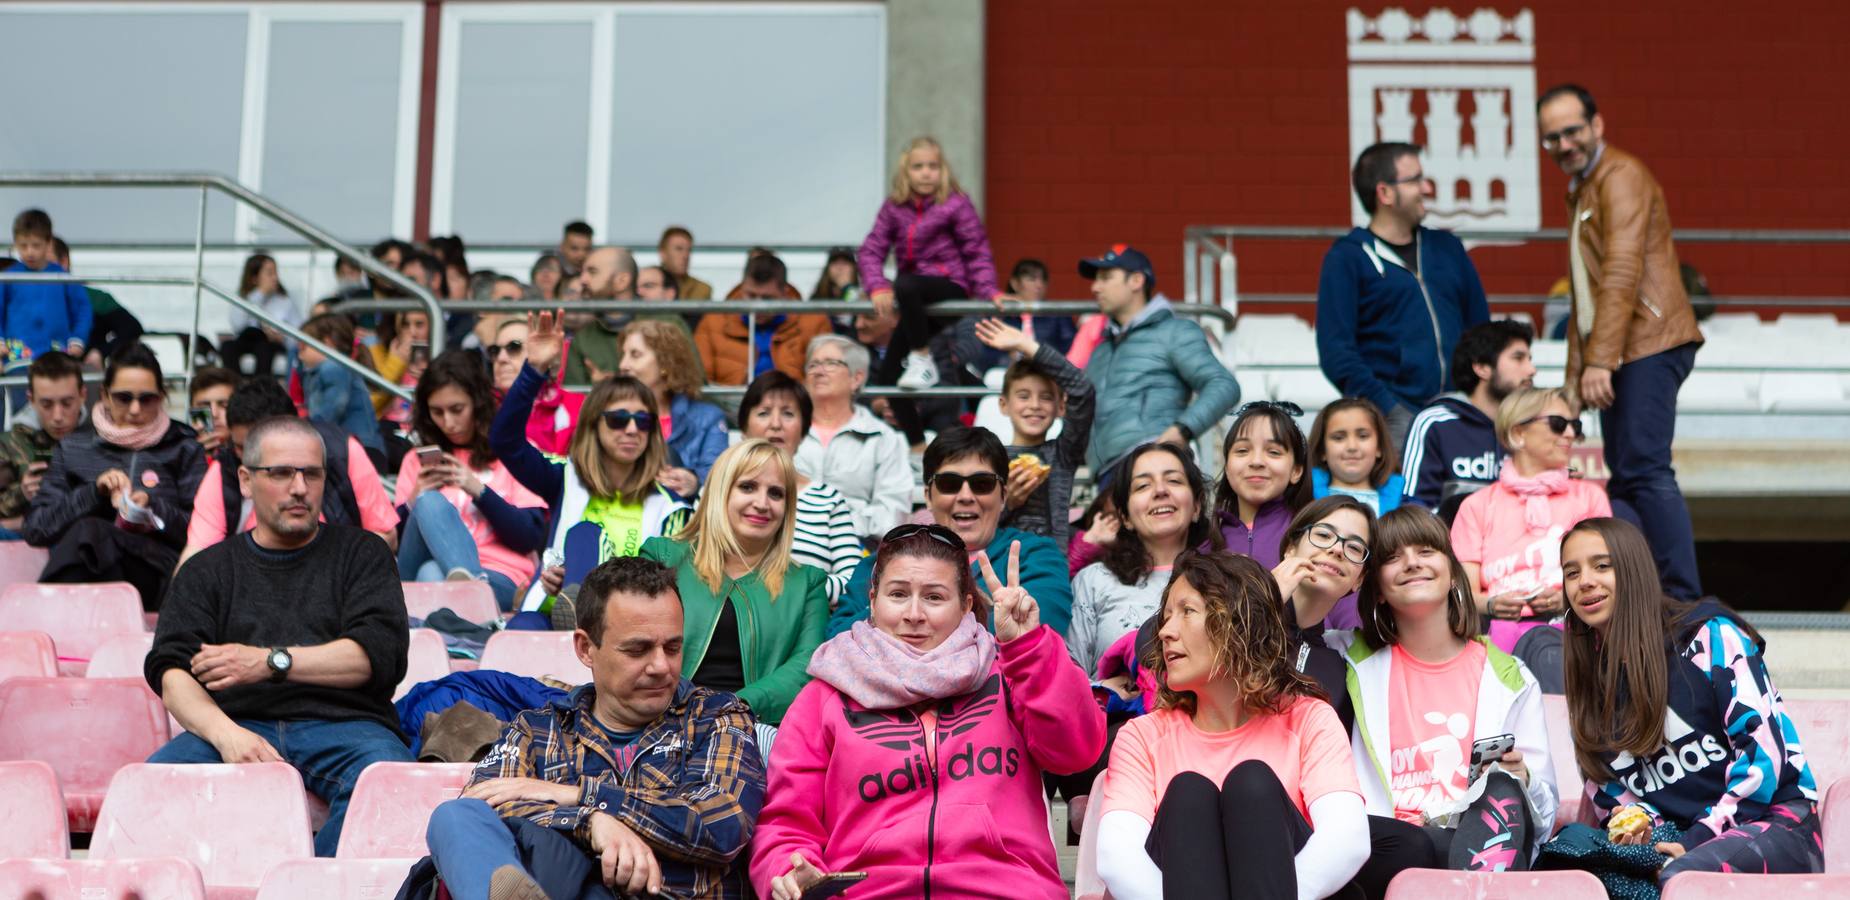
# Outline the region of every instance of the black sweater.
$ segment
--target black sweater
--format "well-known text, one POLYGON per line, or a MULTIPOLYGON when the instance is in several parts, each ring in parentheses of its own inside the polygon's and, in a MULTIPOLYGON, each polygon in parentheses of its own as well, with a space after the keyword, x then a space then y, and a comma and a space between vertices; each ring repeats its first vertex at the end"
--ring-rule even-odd
POLYGON ((391 701, 394 689, 406 672, 409 636, 406 608, 394 558, 380 537, 349 526, 323 525, 317 537, 303 549, 282 555, 257 547, 249 531, 201 551, 177 571, 162 608, 154 643, 144 663, 144 675, 157 694, 168 668, 190 669, 191 658, 206 644, 236 643, 265 648, 316 646, 347 637, 361 645, 371 664, 371 677, 361 687, 346 689, 287 682, 263 682, 231 688, 211 695, 228 717, 268 720, 374 720, 401 734, 391 701))

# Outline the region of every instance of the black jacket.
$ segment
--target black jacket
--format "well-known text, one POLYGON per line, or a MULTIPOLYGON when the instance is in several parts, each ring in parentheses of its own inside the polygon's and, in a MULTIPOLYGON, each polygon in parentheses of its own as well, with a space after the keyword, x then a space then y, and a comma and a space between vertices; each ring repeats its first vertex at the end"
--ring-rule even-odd
POLYGON ((149 536, 177 551, 184 547, 193 501, 206 470, 206 456, 192 427, 173 420, 159 443, 140 451, 105 443, 89 421, 59 443, 22 529, 29 545, 44 547, 54 545, 75 522, 87 516, 113 521, 117 512, 97 490, 95 481, 106 471, 118 468, 128 475, 135 489, 148 493, 151 509, 163 526, 149 536))
POLYGON ((1453 497, 1462 497, 1496 481, 1505 453, 1496 437, 1494 423, 1463 394, 1454 393, 1441 396, 1415 416, 1409 429, 1401 470, 1404 479, 1403 500, 1437 512, 1453 497))

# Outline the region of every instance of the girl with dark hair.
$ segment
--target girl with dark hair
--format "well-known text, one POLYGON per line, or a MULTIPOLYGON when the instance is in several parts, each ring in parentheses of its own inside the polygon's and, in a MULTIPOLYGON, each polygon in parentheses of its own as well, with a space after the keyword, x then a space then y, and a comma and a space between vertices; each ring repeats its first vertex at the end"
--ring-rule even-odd
MULTIPOLYGON (((308 418, 341 428, 365 446, 377 470, 385 471, 385 446, 366 381, 347 367, 328 361, 319 350, 303 344, 297 351, 308 418)), ((348 351, 348 356, 366 368, 372 368, 370 355, 356 348, 353 320, 337 313, 323 313, 308 320, 302 327, 304 333, 337 350, 348 351)))
MULTIPOLYGON (((225 365, 236 372, 267 377, 273 375, 274 359, 285 350, 282 334, 239 308, 233 306, 229 313, 229 326, 234 338, 221 346, 221 357, 225 365), (247 358, 252 361, 248 367, 242 363, 247 358)), ((280 282, 276 262, 269 254, 258 253, 250 256, 243 267, 237 292, 240 297, 264 310, 266 314, 290 326, 298 326, 303 316, 280 282)))
POLYGON ((89 419, 57 444, 21 531, 30 545, 50 548, 50 557, 38 580, 49 583, 129 582, 138 589, 145 609, 155 612, 184 545, 193 502, 206 469, 206 456, 192 427, 167 417, 166 394, 159 362, 151 350, 137 342, 122 349, 106 363, 102 401, 95 406, 89 419))
POLYGON ((1272 573, 1286 602, 1286 625, 1292 637, 1290 656, 1297 671, 1313 678, 1328 696, 1346 730, 1353 724, 1354 710, 1347 696, 1347 666, 1340 653, 1325 643, 1326 619, 1342 600, 1352 595, 1362 580, 1376 524, 1374 513, 1358 499, 1338 495, 1315 500, 1295 515, 1280 542, 1281 561, 1272 573))
POLYGON ((857 250, 852 247, 835 247, 829 251, 824 267, 809 299, 832 300, 855 300, 861 297, 861 277, 856 260, 857 250))
POLYGON ((1374 851, 1358 880, 1371 897, 1383 896, 1393 876, 1410 867, 1482 871, 1527 870, 1554 821, 1558 804, 1539 684, 1526 668, 1482 638, 1464 569, 1452 552, 1444 523, 1423 508, 1408 505, 1380 517, 1357 604, 1362 626, 1347 643, 1349 699, 1356 711, 1352 739, 1355 769, 1369 813, 1374 851), (1483 768, 1471 765, 1478 742, 1511 736, 1513 747, 1483 768))
POLYGON ((1311 680, 1291 668, 1282 598, 1270 574, 1252 559, 1237 555, 1188 551, 1178 557, 1163 600, 1158 627, 1159 645, 1145 655, 1161 686, 1159 708, 1123 726, 1111 751, 1098 828, 1098 872, 1114 898, 1242 898, 1280 900, 1354 893, 1349 883, 1367 855, 1366 820, 1344 729, 1311 680))
POLYGON ((1227 550, 1251 557, 1269 570, 1281 561, 1275 550, 1293 515, 1312 500, 1311 480, 1307 473, 1306 441, 1294 418, 1303 412, 1295 404, 1258 400, 1241 407, 1229 432, 1223 469, 1215 490, 1215 506, 1227 550))
POLYGON ((1689 871, 1822 872, 1817 784, 1764 660, 1765 640, 1737 614, 1716 601, 1678 602, 1664 595, 1649 544, 1634 525, 1605 516, 1578 522, 1562 539, 1561 556, 1568 607, 1564 640, 1566 692, 1577 762, 1598 815, 1615 844, 1649 844, 1667 857, 1658 884, 1689 871))
POLYGON ((1400 456, 1388 431, 1384 414, 1370 401, 1363 398, 1343 398, 1324 406, 1315 420, 1308 440, 1313 492, 1318 499, 1335 493, 1350 496, 1366 504, 1376 516, 1399 507, 1405 481, 1398 472, 1400 456))
POLYGON ((510 611, 518 588, 533 578, 535 553, 545 545, 546 501, 521 485, 495 456, 487 437, 497 409, 489 379, 474 351, 452 351, 437 357, 421 379, 415 396, 413 424, 423 447, 404 456, 396 481, 395 500, 404 527, 397 555, 401 581, 481 580, 489 584, 502 611, 510 611))

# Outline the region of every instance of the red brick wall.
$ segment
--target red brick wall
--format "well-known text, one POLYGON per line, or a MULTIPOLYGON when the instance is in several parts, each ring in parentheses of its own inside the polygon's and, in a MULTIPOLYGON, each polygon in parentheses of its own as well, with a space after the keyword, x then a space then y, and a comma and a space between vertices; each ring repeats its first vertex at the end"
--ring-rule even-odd
MULTIPOLYGON (((1155 0, 1133 3, 1086 0, 992 0, 987 9, 987 221, 1000 267, 1028 254, 1051 263, 1054 297, 1089 297, 1072 261, 1119 240, 1134 243, 1155 259, 1162 288, 1180 296, 1182 229, 1195 224, 1347 225, 1349 150, 1345 4, 1328 0, 1155 0)), ((1537 90, 1560 81, 1580 80, 1598 96, 1610 141, 1643 157, 1665 186, 1675 224, 1684 228, 1850 228, 1850 67, 1841 41, 1850 30, 1850 5, 1837 0, 1792 0, 1765 7, 1708 0, 1644 0, 1627 4, 1574 0, 1527 4, 1534 11, 1537 90)), ((1704 271, 1717 294, 1850 295, 1850 246, 1688 245, 1679 253, 1704 271)), ((1255 292, 1313 292, 1325 242, 1247 242, 1240 245, 1240 289, 1255 292)), ((1565 248, 1557 243, 1474 250, 1474 259, 1492 293, 1541 293, 1566 270, 1565 248)), ((1565 226, 1564 175, 1544 157, 1540 176, 1544 227, 1565 226)), ((1463 18, 1480 4, 1455 2, 1448 8, 1463 18)), ((1383 10, 1379 3, 1357 7, 1372 17, 1383 10)), ((1497 11, 1510 16, 1522 8, 1503 2, 1497 11)), ((1407 4, 1410 13, 1423 16, 1428 4, 1407 4)))

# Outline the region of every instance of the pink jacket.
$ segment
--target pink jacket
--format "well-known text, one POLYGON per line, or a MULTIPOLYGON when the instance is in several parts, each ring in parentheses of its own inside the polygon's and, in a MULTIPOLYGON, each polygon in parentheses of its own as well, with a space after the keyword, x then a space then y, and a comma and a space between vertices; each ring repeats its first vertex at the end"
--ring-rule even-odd
POLYGON ((854 898, 1005 897, 1017 900, 1068 898, 1048 831, 1041 772, 1076 772, 1096 763, 1104 747, 1104 720, 1084 674, 1070 660, 1061 638, 1045 625, 1001 647, 991 677, 978 691, 937 704, 935 726, 928 736, 913 709, 864 710, 825 681, 813 680, 798 694, 772 747, 766 798, 751 845, 750 878, 760 896, 769 896, 771 880, 787 871, 792 852, 801 852, 823 871, 867 871, 870 878, 849 891, 854 898))
POLYGON ((873 227, 858 251, 858 261, 865 291, 869 294, 892 287, 884 275, 884 266, 889 253, 897 256, 896 273, 943 277, 965 288, 971 299, 989 300, 998 293, 995 266, 984 226, 967 195, 953 192, 942 205, 929 198, 914 197, 906 204, 883 201, 873 227))
POLYGON ((548 384, 534 403, 527 425, 526 434, 528 441, 541 452, 559 456, 569 453, 570 443, 585 395, 566 390, 556 382, 548 384))

